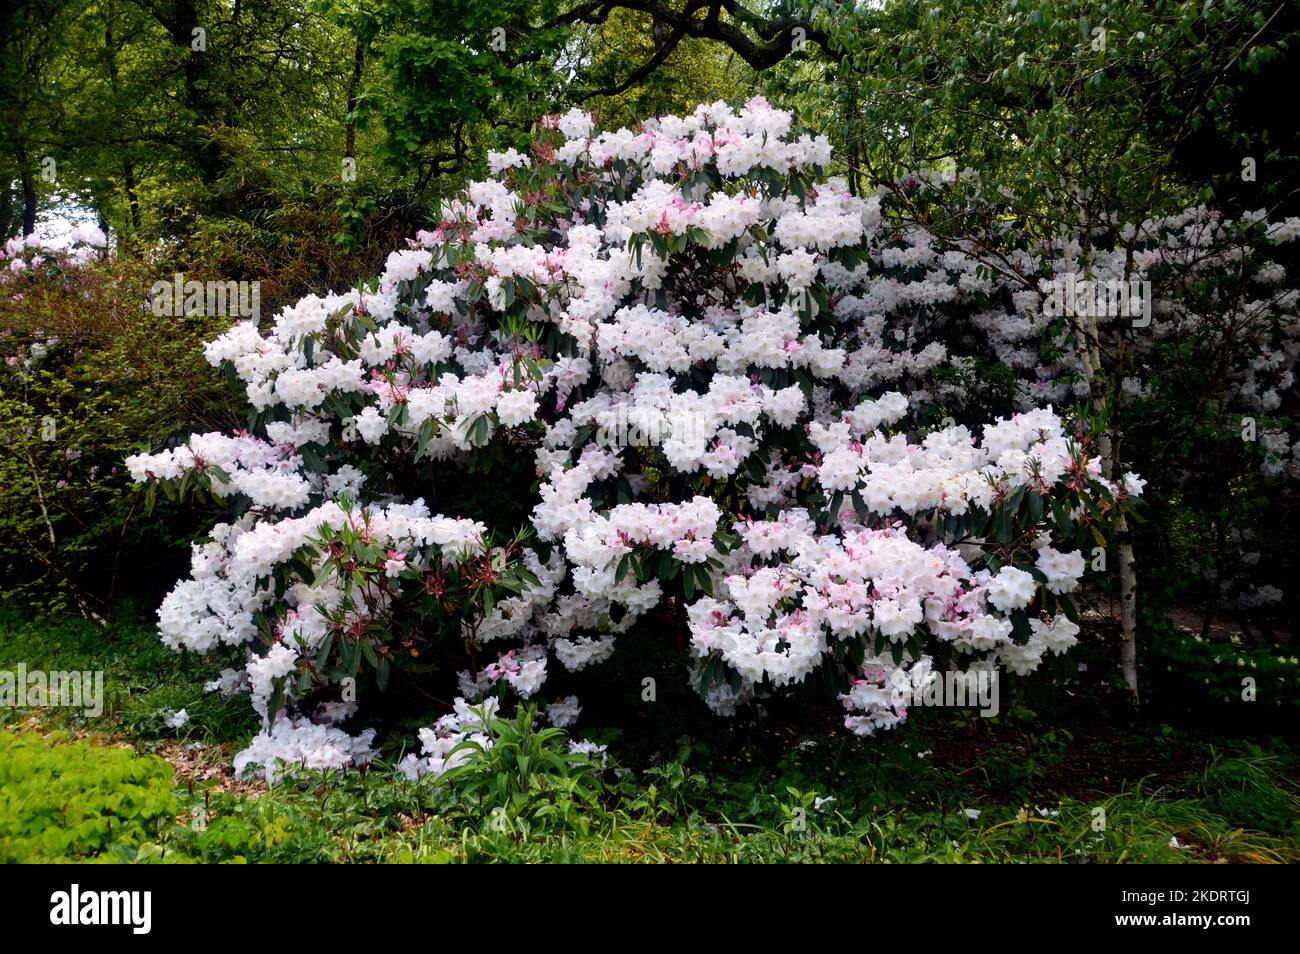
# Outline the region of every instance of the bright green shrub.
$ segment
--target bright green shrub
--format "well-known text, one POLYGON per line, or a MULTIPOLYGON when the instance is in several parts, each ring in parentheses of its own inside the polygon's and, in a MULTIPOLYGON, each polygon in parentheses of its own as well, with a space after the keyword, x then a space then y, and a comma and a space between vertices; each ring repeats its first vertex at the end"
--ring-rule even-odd
MULTIPOLYGON (((173 791, 171 767, 160 758, 140 755, 126 748, 94 746, 84 741, 68 742, 58 735, 45 739, 0 732, 0 863, 78 861, 109 854, 104 860, 132 860, 173 823, 180 806, 173 791)), ((152 846, 142 854, 157 856, 157 849, 152 846)))

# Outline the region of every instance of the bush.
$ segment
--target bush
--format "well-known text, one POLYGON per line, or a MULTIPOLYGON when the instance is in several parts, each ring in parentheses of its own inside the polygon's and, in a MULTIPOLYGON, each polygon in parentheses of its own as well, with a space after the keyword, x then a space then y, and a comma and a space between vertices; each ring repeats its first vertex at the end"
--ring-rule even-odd
MULTIPOLYGON (((380 280, 344 294, 307 298, 279 314, 268 331, 245 321, 207 346, 207 357, 245 388, 255 412, 247 433, 194 435, 185 446, 127 461, 151 501, 161 494, 227 503, 233 514, 195 554, 193 572, 159 609, 166 644, 197 652, 261 647, 240 674, 267 723, 283 709, 346 718, 359 695, 462 666, 461 693, 534 697, 553 658, 571 672, 600 664, 652 609, 682 635, 682 665, 697 693, 719 714, 815 677, 844 703, 852 730, 868 734, 902 719, 901 701, 943 667, 1026 672, 1075 641, 1077 612, 1072 599, 1085 559, 1141 482, 1100 480, 1083 431, 1070 430, 1048 409, 987 425, 981 442, 963 425, 908 433, 909 400, 894 389, 945 358, 870 318, 871 296, 891 294, 891 321, 904 319, 896 277, 872 286, 871 261, 890 237, 877 206, 820 177, 830 149, 759 99, 741 110, 702 106, 693 116, 597 135, 581 111, 544 120, 530 159, 513 151, 489 157, 496 179, 471 185, 411 249, 393 253, 380 280), (534 503, 528 529, 464 516, 485 484, 534 503), (511 463, 532 455, 542 483, 535 497, 511 463)), ((365 753, 299 720, 254 743, 260 760, 282 744, 295 760, 365 753)), ((577 715, 576 699, 551 708, 564 721, 577 715)), ((466 728, 455 716, 433 748, 466 728)), ((901 253, 889 259, 905 277, 911 261, 901 253)))
POLYGON ((173 792, 171 767, 159 758, 138 755, 127 748, 97 746, 56 734, 47 740, 0 731, 0 863, 77 861, 103 855, 103 860, 132 860, 174 823, 179 804, 173 792))
POLYGON ((321 184, 308 189, 294 189, 285 184, 240 200, 236 216, 208 215, 170 220, 179 237, 165 250, 169 270, 228 280, 258 280, 263 311, 272 315, 307 294, 351 285, 360 278, 375 273, 390 250, 413 231, 412 223, 424 217, 412 195, 373 188, 321 184))
POLYGON ((1150 663, 1157 669, 1164 668, 1164 674, 1157 672, 1155 680, 1171 682, 1171 692, 1183 693, 1193 699, 1235 703, 1245 700, 1267 707, 1300 705, 1300 657, 1283 655, 1271 647, 1249 647, 1230 643, 1212 642, 1170 628, 1157 634, 1150 663))
POLYGON ((528 822, 545 824, 574 817, 581 808, 592 808, 601 789, 596 774, 601 766, 579 747, 569 745, 563 729, 537 727, 537 707, 520 705, 513 721, 493 718, 486 719, 482 738, 462 741, 449 754, 450 759, 463 752, 465 756, 441 774, 441 783, 474 804, 476 816, 490 823, 494 817, 506 820, 520 818, 528 822))
POLYGON ((189 425, 233 421, 222 387, 207 372, 197 351, 201 341, 226 323, 192 316, 157 317, 145 310, 152 271, 142 261, 115 258, 65 258, 39 254, 26 256, 29 267, 17 273, 7 272, 0 307, 0 483, 0 530, 7 543, 0 551, 0 570, 8 596, 24 598, 45 610, 69 606, 86 617, 104 621, 127 584, 141 584, 174 566, 197 525, 196 517, 165 506, 158 521, 142 521, 142 501, 132 488, 121 458, 141 447, 156 446, 189 425))

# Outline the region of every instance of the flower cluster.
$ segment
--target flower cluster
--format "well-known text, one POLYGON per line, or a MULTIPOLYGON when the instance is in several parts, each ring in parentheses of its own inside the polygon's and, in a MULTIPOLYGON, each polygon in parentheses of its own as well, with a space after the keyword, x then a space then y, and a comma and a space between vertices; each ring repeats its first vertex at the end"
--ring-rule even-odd
POLYGON ((11 238, 0 246, 0 283, 31 270, 53 267, 63 269, 72 268, 100 255, 108 244, 107 237, 99 227, 91 223, 83 223, 74 227, 65 235, 55 238, 35 233, 11 238))

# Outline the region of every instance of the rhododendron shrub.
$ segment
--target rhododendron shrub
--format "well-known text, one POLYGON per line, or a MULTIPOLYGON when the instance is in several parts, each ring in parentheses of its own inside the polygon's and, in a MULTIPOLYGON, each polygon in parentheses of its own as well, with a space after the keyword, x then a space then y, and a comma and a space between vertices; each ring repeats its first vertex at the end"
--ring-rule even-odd
MULTIPOLYGON (((822 174, 830 158, 827 141, 794 127, 791 116, 757 99, 736 111, 722 103, 604 133, 580 110, 544 120, 530 154, 491 154, 492 179, 474 183, 444 208, 440 224, 391 256, 378 282, 344 294, 306 298, 262 328, 245 321, 208 345, 207 356, 245 390, 255 415, 246 433, 196 435, 183 446, 128 461, 149 492, 196 493, 230 503, 235 515, 194 551, 193 570, 159 609, 162 639, 179 650, 237 649, 249 658, 221 687, 246 689, 268 725, 281 710, 339 721, 356 708, 339 687, 385 683, 417 655, 461 668, 459 709, 425 734, 425 756, 411 770, 437 772, 476 720, 475 699, 540 698, 555 667, 596 678, 620 641, 638 638, 638 621, 656 607, 678 620, 686 641, 682 673, 713 711, 726 714, 760 695, 792 689, 817 673, 839 690, 848 726, 862 735, 895 724, 904 712, 882 688, 914 668, 1029 671, 1076 641, 1075 593, 1089 553, 1141 483, 1131 476, 1105 480, 1089 442, 1046 407, 973 427, 908 427, 910 404, 933 400, 914 380, 948 358, 941 344, 912 353, 901 319, 947 295, 924 278, 900 281, 878 249, 895 244, 876 199, 862 200, 822 174), (534 500, 527 528, 492 526, 451 509, 450 474, 494 480, 489 463, 531 454, 537 482, 513 490, 534 500)), ((303 748, 290 728, 259 737, 258 753, 303 748)), ((561 724, 574 720, 581 706, 570 696, 547 710, 561 724)))
POLYGON ((0 248, 0 284, 6 284, 30 271, 55 272, 75 268, 103 254, 108 242, 104 232, 94 224, 84 223, 73 228, 61 240, 35 234, 10 237, 0 248))

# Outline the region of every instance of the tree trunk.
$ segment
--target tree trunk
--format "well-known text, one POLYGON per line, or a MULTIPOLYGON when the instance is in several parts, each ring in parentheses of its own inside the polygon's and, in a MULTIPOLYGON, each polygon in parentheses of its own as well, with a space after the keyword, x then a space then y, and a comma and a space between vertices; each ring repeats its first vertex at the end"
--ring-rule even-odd
POLYGON ((356 129, 353 114, 356 111, 360 85, 364 70, 365 44, 359 36, 356 41, 353 69, 348 83, 346 109, 347 110, 345 132, 345 156, 349 158, 356 158, 356 129))
POLYGON ((182 57, 181 70, 184 101, 193 123, 193 161, 203 183, 209 187, 222 178, 229 166, 229 159, 213 133, 219 124, 220 111, 209 82, 212 71, 212 58, 218 54, 211 44, 213 38, 207 37, 208 48, 201 51, 193 49, 194 30, 204 27, 200 13, 201 0, 177 0, 168 8, 150 8, 182 57))
MULTIPOLYGON (((1137 672, 1136 625, 1137 572, 1130 528, 1126 517, 1122 515, 1115 525, 1115 545, 1118 562, 1117 568, 1120 592, 1120 626, 1121 630, 1120 669, 1135 708, 1141 708, 1137 672)), ((1109 480, 1116 480, 1120 472, 1116 464, 1118 442, 1109 432, 1101 436, 1099 447, 1102 460, 1102 475, 1109 480)))
POLYGON ((22 235, 27 236, 32 234, 35 230, 37 211, 37 195, 34 176, 28 158, 25 145, 21 142, 16 145, 15 154, 18 161, 23 198, 22 235))
MULTIPOLYGON (((118 236, 123 240, 119 243, 125 251, 133 244, 141 226, 141 214, 133 159, 128 157, 123 159, 123 183, 128 201, 130 236, 118 236)), ((117 52, 112 25, 116 18, 116 6, 111 6, 105 29, 105 53, 111 85, 116 97, 118 91, 119 70, 117 52)))
POLYGON ((1129 690, 1135 709, 1140 709, 1141 702, 1138 683, 1136 639, 1136 611, 1137 579, 1134 555, 1127 518, 1121 516, 1117 526, 1117 535, 1119 567, 1121 634, 1120 661, 1121 670, 1125 683, 1129 690))
MULTIPOLYGON (((1121 442, 1119 387, 1123 374, 1123 343, 1117 360, 1111 368, 1105 367, 1098 323, 1095 314, 1074 317, 1076 329, 1083 339, 1081 356, 1085 378, 1088 382, 1091 401, 1095 408, 1109 408, 1108 425, 1099 436, 1102 476, 1111 481, 1122 479, 1121 442), (1114 384, 1109 393, 1105 390, 1108 380, 1114 384)), ((1135 708, 1141 707, 1137 675, 1136 614, 1137 579, 1135 558, 1128 520, 1122 514, 1115 526, 1115 548, 1119 566, 1121 644, 1120 649, 1120 669, 1135 708)), ((1088 281, 1093 280, 1090 235, 1083 197, 1076 189, 1076 196, 1079 201, 1079 236, 1083 254, 1083 274, 1088 281)), ((1132 267, 1131 251, 1124 271, 1127 279, 1132 267)))
POLYGON ((141 211, 135 175, 134 164, 131 160, 125 160, 124 165, 124 184, 128 200, 132 238, 139 234, 141 226, 141 211))
POLYGON ((33 234, 35 230, 37 211, 37 194, 30 173, 25 167, 21 175, 22 180, 23 198, 24 203, 23 208, 22 234, 26 236, 33 234))

